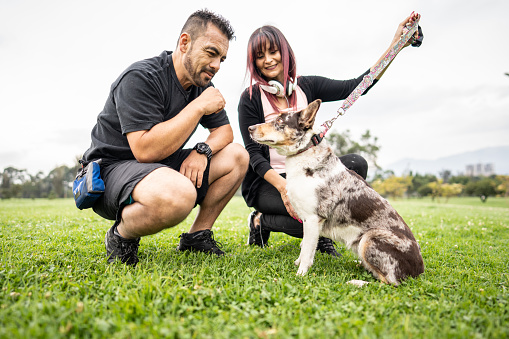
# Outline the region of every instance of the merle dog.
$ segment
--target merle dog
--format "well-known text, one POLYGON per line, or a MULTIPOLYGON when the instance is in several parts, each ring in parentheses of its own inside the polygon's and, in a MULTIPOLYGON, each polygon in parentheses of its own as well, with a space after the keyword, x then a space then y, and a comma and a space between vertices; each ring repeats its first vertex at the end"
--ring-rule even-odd
POLYGON ((303 221, 304 235, 301 245, 301 252, 295 264, 299 266, 297 274, 302 275, 306 274, 313 262, 319 235, 341 242, 359 256, 363 266, 382 282, 397 285, 407 277, 416 277, 424 272, 424 265, 419 246, 410 229, 394 208, 358 175, 344 166, 325 140, 315 146, 311 139, 318 131, 313 128, 316 115, 322 100, 316 100, 305 109, 298 112, 280 114, 273 122, 249 126, 250 135, 254 141, 274 148, 282 155, 286 156, 287 192, 294 209, 303 221))

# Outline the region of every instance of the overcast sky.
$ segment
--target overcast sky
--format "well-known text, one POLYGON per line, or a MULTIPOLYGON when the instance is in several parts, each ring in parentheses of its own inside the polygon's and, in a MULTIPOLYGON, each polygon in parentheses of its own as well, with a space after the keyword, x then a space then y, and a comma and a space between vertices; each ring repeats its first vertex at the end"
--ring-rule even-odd
MULTIPOLYGON (((339 118, 333 127, 338 131, 349 130, 356 139, 368 128, 383 148, 378 155, 382 167, 403 158, 432 159, 491 146, 509 145, 509 75, 509 45, 507 35, 509 31, 509 0, 438 0, 290 1, 161 1, 91 0, 83 1, 61 0, 0 0, 0 170, 10 165, 33 174, 40 170, 46 173, 58 165, 69 165, 89 147, 91 130, 105 102, 111 84, 123 70, 133 62, 158 55, 164 50, 174 50, 180 30, 188 16, 197 9, 207 8, 228 18, 235 30, 236 40, 231 41, 227 59, 213 81, 226 99, 226 108, 238 143, 243 143, 238 129, 237 106, 240 95, 245 86, 246 50, 248 38, 255 29, 266 24, 276 25, 285 34, 296 54, 299 75, 321 75, 336 79, 355 78, 373 65, 388 46, 399 23, 414 10, 422 15, 421 22, 425 38, 421 48, 406 48, 399 54, 382 79, 368 95, 360 98, 344 117, 339 118)), ((341 102, 323 104, 318 119, 325 120, 333 116, 341 102)), ((206 138, 207 131, 201 130, 190 140, 192 144, 206 138)))

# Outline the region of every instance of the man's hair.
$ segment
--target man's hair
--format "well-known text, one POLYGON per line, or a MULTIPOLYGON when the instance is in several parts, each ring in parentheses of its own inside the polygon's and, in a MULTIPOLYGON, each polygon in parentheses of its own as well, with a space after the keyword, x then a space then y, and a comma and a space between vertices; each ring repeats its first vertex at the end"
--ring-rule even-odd
POLYGON ((228 39, 230 42, 234 37, 234 31, 229 21, 220 15, 216 14, 212 12, 207 9, 202 9, 204 10, 199 10, 190 15, 190 16, 184 25, 180 34, 185 32, 189 34, 192 40, 194 40, 205 32, 209 23, 210 23, 217 27, 228 39))

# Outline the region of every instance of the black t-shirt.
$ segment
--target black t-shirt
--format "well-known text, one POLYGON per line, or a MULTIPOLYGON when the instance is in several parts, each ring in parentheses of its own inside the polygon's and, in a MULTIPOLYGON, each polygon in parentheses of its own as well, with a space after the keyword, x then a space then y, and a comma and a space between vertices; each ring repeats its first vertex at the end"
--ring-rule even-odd
MULTIPOLYGON (((107 163, 118 160, 130 160, 135 158, 129 146, 126 135, 127 133, 141 130, 149 130, 154 126, 160 123, 171 119, 177 115, 193 100, 212 84, 202 87, 191 86, 188 90, 184 89, 178 80, 173 64, 171 52, 164 51, 159 56, 137 62, 127 68, 111 86, 110 93, 103 110, 99 115, 91 134, 92 143, 90 147, 83 156, 83 161, 90 161, 100 159, 107 163)), ((216 114, 204 115, 199 123, 205 128, 210 129, 229 124, 227 113, 223 110, 216 114)), ((180 147, 184 147, 185 141, 180 147)), ((196 126, 192 135, 198 126, 196 126)))

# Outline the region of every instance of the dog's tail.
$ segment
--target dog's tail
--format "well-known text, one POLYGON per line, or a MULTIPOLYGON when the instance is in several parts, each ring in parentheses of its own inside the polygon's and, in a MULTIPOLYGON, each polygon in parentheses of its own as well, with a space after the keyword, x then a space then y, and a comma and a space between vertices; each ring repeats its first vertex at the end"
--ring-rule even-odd
POLYGON ((358 247, 358 254, 364 266, 368 271, 372 272, 375 277, 385 283, 399 285, 400 282, 408 277, 416 277, 424 272, 424 264, 419 247, 416 241, 396 232, 382 229, 374 229, 367 232, 363 235, 358 247))

